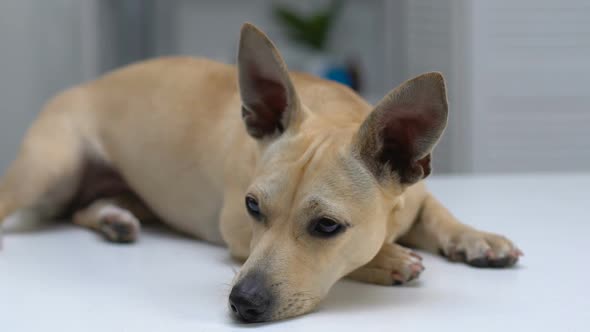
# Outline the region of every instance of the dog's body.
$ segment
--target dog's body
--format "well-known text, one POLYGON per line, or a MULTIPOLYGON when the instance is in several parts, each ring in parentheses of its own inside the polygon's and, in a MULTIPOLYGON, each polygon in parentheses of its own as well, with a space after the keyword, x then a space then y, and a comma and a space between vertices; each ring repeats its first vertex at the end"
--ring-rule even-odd
MULTIPOLYGON (((392 242, 400 241, 479 266, 504 266, 514 264, 521 253, 507 239, 462 225, 427 192, 420 180, 429 174, 430 152, 446 124, 446 102, 441 75, 427 74, 407 83, 380 106, 408 96, 416 97, 413 91, 418 88, 439 99, 443 117, 434 117, 438 129, 419 139, 425 150, 410 161, 421 167, 394 169, 405 163, 393 158, 383 163, 399 174, 386 179, 378 165, 369 161, 372 129, 369 121, 372 107, 347 87, 303 74, 292 73, 287 78, 279 54, 258 30, 248 25, 243 30, 239 68, 206 60, 184 57, 159 59, 133 65, 67 91, 50 102, 27 134, 19 156, 0 183, 0 220, 24 208, 48 208, 52 214, 71 210, 75 223, 99 230, 113 241, 133 241, 139 230, 139 221, 155 218, 199 239, 227 245, 233 257, 247 261, 236 279, 231 305, 238 316, 248 321, 272 320, 297 315, 312 309, 335 281, 346 274, 357 280, 382 284, 401 283, 415 278, 423 269, 416 254, 392 242), (312 211, 326 205, 320 217, 304 217, 300 211, 312 211), (350 239, 315 240, 345 232, 350 239), (276 108, 288 109, 290 113, 271 115, 276 108), (341 216, 346 221, 331 222, 341 216), (244 196, 246 201, 250 216, 244 207, 244 196), (326 272, 327 261, 333 264, 326 272)), ((424 104, 430 105, 424 94, 417 97, 424 104)))

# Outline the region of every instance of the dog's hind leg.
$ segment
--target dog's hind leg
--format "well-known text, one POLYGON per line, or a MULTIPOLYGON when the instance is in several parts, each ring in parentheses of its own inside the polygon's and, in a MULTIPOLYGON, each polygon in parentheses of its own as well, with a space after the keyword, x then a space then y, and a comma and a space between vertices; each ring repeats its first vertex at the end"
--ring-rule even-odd
POLYGON ((505 267, 514 265, 522 254, 510 240, 503 236, 478 230, 460 222, 439 202, 429 193, 422 204, 420 213, 410 231, 398 241, 401 243, 439 253, 453 261, 460 261, 476 267, 505 267))
POLYGON ((131 195, 125 195, 117 197, 102 199, 96 201, 84 209, 77 211, 72 218, 75 224, 95 230, 104 235, 107 240, 118 243, 128 243, 135 242, 139 235, 141 227, 140 221, 146 221, 156 219, 149 209, 135 197, 131 195))
POLYGON ((83 155, 83 139, 72 110, 79 105, 83 96, 79 90, 70 90, 52 100, 27 132, 16 160, 10 165, 6 173, 0 180, 0 223, 10 215, 22 209, 35 209, 44 216, 52 216, 59 212, 74 194, 81 168, 83 155))

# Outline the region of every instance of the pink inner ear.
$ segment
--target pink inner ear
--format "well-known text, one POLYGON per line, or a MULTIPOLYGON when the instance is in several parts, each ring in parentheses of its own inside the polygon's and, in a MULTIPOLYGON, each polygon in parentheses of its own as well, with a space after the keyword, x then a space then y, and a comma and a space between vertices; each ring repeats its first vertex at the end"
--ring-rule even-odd
POLYGON ((285 87, 281 82, 263 77, 259 75, 252 74, 251 90, 258 102, 270 109, 281 113, 284 112, 287 106, 287 93, 285 87))
POLYGON ((432 169, 431 164, 431 155, 430 152, 427 156, 417 161, 418 165, 419 164, 423 171, 423 178, 424 178, 428 177, 431 173, 432 169))
POLYGON ((402 182, 413 183, 429 175, 431 171, 431 159, 429 151, 436 139, 433 134, 441 123, 435 112, 430 111, 427 105, 396 105, 397 109, 383 112, 382 127, 380 134, 382 142, 382 147, 379 158, 382 164, 388 163, 392 170, 399 174, 402 182))
POLYGON ((267 78, 260 75, 259 71, 251 68, 249 75, 249 79, 247 93, 242 97, 244 102, 243 117, 248 129, 249 133, 256 138, 260 138, 267 135, 275 134, 277 130, 282 133, 284 129, 282 122, 283 116, 288 107, 287 92, 285 86, 279 81, 267 78))

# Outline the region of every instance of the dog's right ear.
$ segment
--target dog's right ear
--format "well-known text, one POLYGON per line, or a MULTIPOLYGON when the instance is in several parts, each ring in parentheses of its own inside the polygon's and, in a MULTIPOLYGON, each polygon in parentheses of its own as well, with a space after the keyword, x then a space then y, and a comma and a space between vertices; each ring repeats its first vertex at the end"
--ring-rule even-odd
POLYGON ((403 185, 410 185, 428 176, 431 172, 431 153, 442 134, 447 124, 447 100, 444 79, 440 73, 433 72, 421 75, 402 84, 385 97, 376 107, 361 126, 355 137, 353 146, 354 150, 378 180, 396 179, 403 185))
POLYGON ((241 30, 238 55, 238 66, 239 84, 242 103, 242 116, 249 134, 256 139, 260 139, 279 135, 293 125, 299 112, 299 101, 286 66, 277 49, 266 35, 252 24, 246 23, 241 30))

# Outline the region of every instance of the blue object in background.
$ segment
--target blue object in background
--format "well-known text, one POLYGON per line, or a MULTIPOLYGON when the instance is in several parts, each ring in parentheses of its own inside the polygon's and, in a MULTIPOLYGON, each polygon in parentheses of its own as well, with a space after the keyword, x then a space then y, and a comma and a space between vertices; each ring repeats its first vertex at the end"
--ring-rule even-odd
POLYGON ((323 76, 324 78, 335 81, 348 86, 352 88, 353 83, 352 78, 348 71, 346 67, 333 67, 327 69, 323 76))

